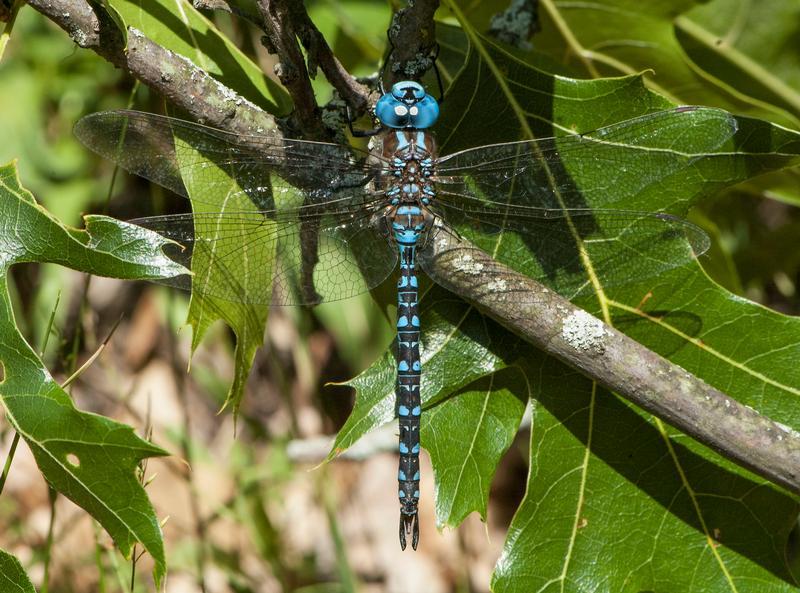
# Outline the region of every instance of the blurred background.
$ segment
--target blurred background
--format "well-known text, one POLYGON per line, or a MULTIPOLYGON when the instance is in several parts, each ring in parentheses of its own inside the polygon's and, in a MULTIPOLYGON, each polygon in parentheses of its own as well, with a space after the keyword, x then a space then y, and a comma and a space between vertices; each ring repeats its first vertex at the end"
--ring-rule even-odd
MULTIPOLYGON (((357 375, 385 352, 393 337, 393 309, 379 306, 369 295, 311 309, 273 308, 236 426, 229 410, 220 411, 233 374, 233 334, 218 323, 193 357, 188 374, 191 331, 183 326, 189 301, 187 294, 151 285, 87 277, 54 265, 17 265, 10 286, 19 325, 57 379, 63 380, 93 352, 120 321, 105 350, 70 390, 77 406, 128 423, 171 452, 172 457, 148 461, 147 491, 163 524, 170 567, 167 592, 375 591, 486 591, 509 523, 525 487, 528 432, 521 431, 494 478, 487 525, 472 515, 458 531, 435 532, 431 479, 422 482, 422 543, 417 553, 400 553, 397 542, 397 499, 389 485, 396 479, 395 429, 392 425, 367 443, 359 457, 320 465, 353 404, 353 391, 341 383, 357 375)), ((23 185, 63 223, 80 227, 83 213, 100 211, 122 219, 180 209, 179 199, 142 180, 124 174, 82 147, 71 134, 72 125, 86 113, 129 106, 145 111, 163 112, 163 101, 94 54, 76 47, 63 31, 31 9, 22 8, 0 69, 0 163, 17 159, 23 185)), ((24 444, 18 452, 0 504, 0 546, 19 557, 38 587, 47 572, 50 592, 129 591, 133 572, 136 591, 152 590, 149 557, 130 563, 115 551, 107 535, 81 510, 63 497, 52 497, 24 444)), ((709 273, 731 291, 786 314, 798 314, 800 215, 794 203, 797 188, 763 197, 763 188, 749 185, 723 193, 692 216, 712 234, 715 244, 707 265, 709 273)), ((374 74, 382 59, 392 6, 384 1, 307 1, 312 18, 349 71, 361 77, 374 74)), ((271 74, 273 63, 258 41, 258 32, 223 14, 214 13, 215 24, 271 74)), ((320 105, 330 99, 330 90, 320 74, 314 83, 320 105)), ((0 439, 6 452, 13 431, 0 421, 0 439)), ((423 475, 433 475, 424 454, 423 475)))

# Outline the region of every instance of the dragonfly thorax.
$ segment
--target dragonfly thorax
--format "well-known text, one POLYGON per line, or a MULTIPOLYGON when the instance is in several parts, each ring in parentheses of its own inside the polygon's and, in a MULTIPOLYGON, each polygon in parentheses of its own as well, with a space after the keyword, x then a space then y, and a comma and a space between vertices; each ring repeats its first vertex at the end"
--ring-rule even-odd
POLYGON ((435 189, 432 182, 435 142, 431 133, 421 130, 394 130, 384 135, 382 150, 384 167, 380 184, 391 205, 406 204, 415 204, 419 206, 429 206, 435 195, 435 189))

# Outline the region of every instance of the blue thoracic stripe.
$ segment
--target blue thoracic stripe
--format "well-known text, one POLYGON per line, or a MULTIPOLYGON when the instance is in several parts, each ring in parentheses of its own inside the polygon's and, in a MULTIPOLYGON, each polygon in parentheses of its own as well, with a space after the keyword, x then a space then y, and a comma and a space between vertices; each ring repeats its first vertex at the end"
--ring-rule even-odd
POLYGON ((398 140, 397 151, 400 152, 408 148, 409 143, 405 133, 400 132, 395 134, 398 140))

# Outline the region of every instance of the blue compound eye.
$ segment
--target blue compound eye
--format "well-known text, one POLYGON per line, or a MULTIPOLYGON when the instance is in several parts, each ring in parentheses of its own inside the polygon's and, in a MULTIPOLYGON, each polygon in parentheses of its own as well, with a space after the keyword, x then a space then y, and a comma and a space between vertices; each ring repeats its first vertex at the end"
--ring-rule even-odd
POLYGON ((424 129, 433 125, 438 117, 439 111, 438 103, 433 97, 426 93, 424 87, 415 81, 403 81, 395 84, 389 93, 384 94, 376 104, 375 113, 383 126, 398 129, 405 128, 424 129))

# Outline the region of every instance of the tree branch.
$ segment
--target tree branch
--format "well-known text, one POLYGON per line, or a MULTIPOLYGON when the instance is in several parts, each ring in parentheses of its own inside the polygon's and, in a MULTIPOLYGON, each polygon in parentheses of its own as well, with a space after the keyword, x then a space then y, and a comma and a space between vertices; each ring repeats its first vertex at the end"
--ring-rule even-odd
POLYGON ((436 41, 434 15, 439 5, 439 0, 417 0, 409 2, 407 7, 398 11, 394 16, 388 32, 389 41, 392 47, 391 55, 387 57, 392 83, 402 79, 418 80, 433 66, 436 50, 436 41))
POLYGON ((125 41, 116 24, 101 9, 96 12, 85 0, 28 0, 31 6, 65 30, 80 47, 91 49, 113 64, 125 70, 144 83, 161 94, 173 104, 185 110, 196 120, 212 126, 243 134, 276 129, 276 122, 273 117, 216 80, 183 56, 174 53, 155 43, 133 28, 128 29, 128 48, 125 52, 125 41))
POLYGON ((500 264, 480 250, 454 238, 444 246, 432 241, 436 256, 424 269, 432 279, 466 300, 516 334, 736 463, 796 494, 800 494, 800 434, 761 415, 751 408, 740 403, 569 302, 544 286, 500 264), (495 290, 498 284, 517 289, 513 292, 495 290))

